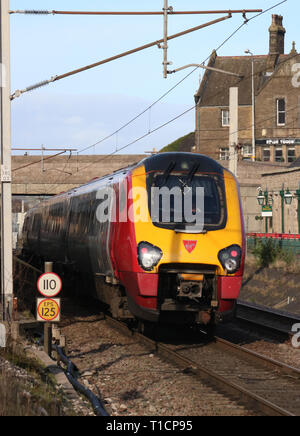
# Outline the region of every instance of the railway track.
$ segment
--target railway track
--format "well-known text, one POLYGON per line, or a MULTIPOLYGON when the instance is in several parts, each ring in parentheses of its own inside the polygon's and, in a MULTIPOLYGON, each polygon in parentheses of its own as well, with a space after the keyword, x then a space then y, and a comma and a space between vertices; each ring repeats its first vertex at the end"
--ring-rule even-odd
POLYGON ((278 310, 274 310, 257 304, 246 302, 239 300, 237 304, 237 312, 236 319, 259 326, 277 332, 285 334, 292 336, 292 328, 294 324, 300 324, 300 316, 295 314, 291 314, 287 312, 278 310))
POLYGON ((210 343, 203 343, 168 345, 160 343, 130 329, 126 325, 106 316, 107 323, 128 335, 132 335, 163 358, 187 370, 194 375, 232 396, 239 399, 244 405, 265 415, 278 416, 300 416, 300 370, 276 361, 219 338, 210 343))
POLYGON ((82 306, 76 316, 65 317, 61 325, 62 333, 67 336, 68 356, 76 366, 78 370, 78 380, 102 399, 108 413, 112 416, 229 416, 258 416, 257 412, 241 403, 239 397, 227 394, 202 378, 195 378, 189 365, 174 365, 170 358, 162 358, 150 341, 147 344, 125 326, 105 319, 95 309, 94 314, 82 312, 82 306))
MULTIPOLYGON (((166 345, 131 330, 124 324, 110 318, 106 316, 106 321, 112 326, 120 329, 129 336, 133 336, 145 345, 167 361, 171 361, 188 373, 197 376, 201 380, 216 388, 215 392, 225 392, 225 397, 237 400, 236 404, 243 404, 245 409, 251 411, 258 411, 262 414, 276 416, 300 416, 300 370, 291 367, 219 338, 209 343, 198 342, 166 345)), ((295 317, 291 317, 284 313, 276 314, 272 311, 249 303, 239 302, 239 309, 238 318, 270 329, 287 333, 291 331, 291 325, 299 320, 295 317), (266 322, 269 318, 273 322, 266 322), (240 312, 244 309, 244 314, 240 312), (248 314, 252 313, 252 317, 248 314)), ((229 407, 227 402, 225 407, 229 407)), ((93 354, 94 350, 89 352, 93 354)))

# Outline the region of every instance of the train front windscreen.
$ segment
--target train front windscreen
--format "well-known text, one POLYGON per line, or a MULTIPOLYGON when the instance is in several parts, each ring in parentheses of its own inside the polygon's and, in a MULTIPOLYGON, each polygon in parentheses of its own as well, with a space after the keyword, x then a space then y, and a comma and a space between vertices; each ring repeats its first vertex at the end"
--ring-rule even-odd
POLYGON ((226 212, 225 191, 223 178, 218 175, 214 175, 197 173, 193 170, 180 172, 174 171, 156 172, 148 174, 147 178, 148 202, 150 215, 154 225, 163 228, 179 231, 193 230, 193 225, 196 229, 200 224, 201 231, 216 230, 224 228, 226 224, 226 212))

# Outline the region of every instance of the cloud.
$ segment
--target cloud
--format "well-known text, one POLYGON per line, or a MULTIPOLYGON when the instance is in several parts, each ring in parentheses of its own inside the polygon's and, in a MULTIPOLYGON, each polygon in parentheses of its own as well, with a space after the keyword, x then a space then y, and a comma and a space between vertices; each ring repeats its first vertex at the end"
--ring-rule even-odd
POLYGON ((69 125, 78 125, 83 124, 81 123, 85 120, 79 116, 73 115, 75 116, 68 117, 64 120, 64 124, 69 125))
MULTIPOLYGON (((14 100, 12 107, 12 140, 13 146, 40 147, 43 143, 44 147, 69 147, 81 149, 91 145, 110 135, 146 108, 152 103, 141 98, 123 95, 109 94, 78 95, 35 93, 23 95, 19 100, 14 100)), ((155 106, 127 127, 108 140, 98 145, 95 149, 91 148, 90 153, 108 153, 120 148, 159 126, 187 109, 187 105, 162 103, 155 106)), ((148 137, 141 143, 136 143, 121 153, 143 153, 148 146, 160 148, 194 129, 194 110, 188 114, 148 137)))

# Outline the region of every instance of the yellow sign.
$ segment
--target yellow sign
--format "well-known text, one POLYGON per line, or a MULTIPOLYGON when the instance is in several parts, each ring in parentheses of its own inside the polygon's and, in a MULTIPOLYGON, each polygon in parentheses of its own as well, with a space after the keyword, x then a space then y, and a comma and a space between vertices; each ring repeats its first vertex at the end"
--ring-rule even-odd
POLYGON ((37 301, 37 321, 46 322, 59 322, 60 320, 60 299, 46 299, 38 298, 37 301))

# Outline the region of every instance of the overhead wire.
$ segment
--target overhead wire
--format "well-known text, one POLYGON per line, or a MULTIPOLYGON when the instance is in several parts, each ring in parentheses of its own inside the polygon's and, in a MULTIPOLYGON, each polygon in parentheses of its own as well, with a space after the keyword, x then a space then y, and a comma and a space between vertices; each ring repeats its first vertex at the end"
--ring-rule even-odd
MULTIPOLYGON (((149 106, 130 120, 123 125, 115 131, 103 138, 99 140, 91 145, 79 150, 78 155, 92 148, 109 139, 122 130, 127 127, 143 115, 149 110, 150 110, 158 103, 162 100, 182 83, 196 71, 200 67, 196 67, 187 74, 173 86, 168 90, 160 97, 156 100, 149 106)), ((231 33, 215 50, 216 51, 220 50, 225 44, 249 22, 263 14, 288 1, 284 0, 269 8, 246 20, 231 33)), ((202 62, 201 64, 204 65, 210 57, 212 55, 208 55, 202 62)))
MULTIPOLYGON (((154 129, 151 131, 146 133, 140 137, 128 143, 122 147, 117 151, 101 156, 101 159, 79 169, 82 171, 89 167, 114 155, 119 151, 123 150, 134 144, 142 139, 159 130, 169 124, 175 121, 189 112, 194 109, 196 109, 196 104, 185 111, 154 129)), ((274 114, 256 123, 256 126, 264 123, 274 118, 274 114)), ((240 128, 232 133, 239 133, 239 132, 251 129, 252 123, 247 127, 240 128)), ((289 112, 299 108, 299 104, 298 104, 286 110, 286 113, 290 113, 289 112)), ((224 140, 228 139, 228 135, 226 138, 213 138, 219 140, 224 140)), ((205 139, 206 140, 213 140, 211 139, 205 139)), ((205 129, 201 130, 204 131, 205 129)), ((291 59, 291 57, 288 58, 291 59)))
MULTIPOLYGON (((123 129, 133 122, 149 110, 166 96, 178 86, 195 71, 198 67, 197 66, 194 70, 189 73, 169 90, 147 108, 124 125, 120 128, 111 134, 91 145, 79 151, 78 154, 79 154, 91 148, 93 148, 97 145, 113 136, 118 133, 123 129)), ((217 50, 221 47, 241 29, 247 23, 255 18, 281 4, 286 2, 288 0, 284 0, 267 9, 248 19, 243 13, 245 19, 243 23, 217 48, 217 50)), ((20 96, 22 92, 26 92, 40 87, 50 83, 59 79, 60 78, 65 77, 74 72, 59 76, 54 76, 49 80, 44 81, 37 84, 29 87, 22 91, 16 91, 14 95, 16 96, 20 96)), ((46 11, 35 11, 37 10, 29 11, 21 11, 11 11, 11 13, 46 13, 46 11)), ((228 17, 225 17, 215 21, 219 21, 228 17)), ((204 64, 209 57, 203 61, 203 65, 204 64)), ((74 71, 79 73, 82 69, 78 70, 74 71)), ((254 12, 259 10, 250 10, 254 12)), ((53 13, 58 11, 50 11, 53 13)), ((90 68, 91 66, 85 67, 90 68)))
MULTIPOLYGON (((120 149, 109 154, 101 156, 101 161, 106 159, 114 155, 118 152, 132 145, 142 139, 146 137, 150 134, 155 132, 169 124, 175 121, 182 116, 187 113, 194 109, 197 106, 193 106, 185 111, 184 113, 180 114, 163 124, 133 141, 125 145, 120 149)), ((228 140, 228 134, 226 137, 206 138, 205 137, 205 141, 220 140, 228 140)), ((99 163, 99 159, 97 161, 87 165, 80 168, 80 171, 83 171, 89 167, 98 163, 99 163)), ((274 118, 274 114, 268 118, 259 121, 256 125, 262 124, 274 118)), ((57 184, 58 179, 52 183, 47 191, 43 194, 46 195, 51 191, 52 187, 57 184)), ((290 113, 289 112, 299 108, 299 105, 296 105, 286 110, 286 113, 290 113)), ((238 155, 237 151, 232 152, 228 152, 228 156, 238 155)), ((293 119, 290 123, 286 124, 286 129, 297 120, 293 119)), ((248 130, 252 127, 250 126, 246 128, 241 128, 237 130, 239 131, 248 130)), ((73 173, 65 177, 64 181, 71 176, 75 174, 73 173)), ((71 156, 69 156, 68 160, 64 167, 65 168, 69 162, 71 156)), ((39 162, 34 162, 37 163, 39 162)))
POLYGON ((56 154, 39 160, 31 163, 29 163, 20 167, 19 167, 12 169, 12 172, 15 172, 28 167, 42 162, 47 160, 52 159, 56 157, 65 153, 67 151, 63 151, 61 152, 56 154))
MULTIPOLYGON (((138 16, 143 15, 164 15, 164 11, 68 11, 46 10, 12 10, 8 13, 13 14, 38 15, 134 15, 138 16)), ((240 13, 246 14, 247 13, 252 13, 261 11, 261 9, 253 9, 227 10, 195 11, 175 11, 171 6, 168 11, 168 15, 205 15, 209 14, 240 13)))
MULTIPOLYGON (((104 156, 101 156, 101 161, 115 154, 120 151, 124 150, 126 148, 145 138, 151 134, 171 123, 179 118, 197 107, 197 104, 196 104, 175 117, 148 132, 132 141, 115 151, 104 156)), ((251 129, 252 124, 247 127, 242 127, 238 129, 233 133, 235 133, 251 129)), ((256 125, 261 124, 274 118, 274 114, 268 118, 259 121, 256 125)), ((99 163, 99 160, 95 160, 97 161, 79 169, 83 170, 90 166, 94 165, 95 163, 99 163)), ((299 106, 297 105, 285 111, 287 113, 292 110, 299 108, 299 106)), ((291 59, 292 55, 280 63, 286 62, 291 59)), ((265 68, 256 73, 258 75, 265 71, 265 68)), ((252 73, 249 77, 245 77, 244 79, 252 77, 252 73)), ((215 96, 221 93, 223 91, 219 91, 215 96)), ((215 138, 220 140, 223 138, 215 138)), ((203 132, 207 129, 202 129, 203 132)), ((211 139, 205 139, 206 140, 213 140, 211 139)))
MULTIPOLYGON (((90 146, 80 150, 78 154, 101 143, 118 133, 145 113, 149 110, 156 104, 164 98, 176 88, 200 67, 196 67, 195 69, 187 74, 179 81, 160 97, 148 107, 129 121, 114 132, 106 137, 98 141, 90 146)), ((178 119, 179 118, 194 109, 195 109, 196 105, 195 105, 168 121, 164 123, 156 128, 151 130, 149 129, 147 133, 125 145, 119 149, 105 156, 102 156, 101 160, 111 156, 125 149, 146 137, 178 119)), ((222 47, 243 27, 249 22, 263 14, 280 5, 287 2, 287 0, 283 0, 274 5, 269 8, 246 20, 220 44, 216 50, 218 50, 222 47)), ((85 167, 81 168, 77 168, 77 172, 83 169, 100 162, 98 161, 92 163, 85 167)), ((203 64, 208 60, 210 56, 209 56, 202 62, 203 64)), ((67 175, 65 179, 71 176, 72 175, 67 175)))
MULTIPOLYGON (((50 84, 51 83, 77 74, 94 68, 99 66, 113 61, 152 47, 157 46, 161 49, 161 45, 164 41, 164 37, 163 39, 152 41, 152 42, 125 52, 102 60, 86 66, 68 72, 60 75, 53 76, 49 79, 30 86, 22 90, 18 89, 10 96, 11 100, 14 100, 15 98, 19 98, 22 94, 50 84)), ((211 21, 200 25, 169 36, 167 38, 168 41, 182 36, 215 24, 219 23, 232 17, 229 13, 228 15, 211 21)))

